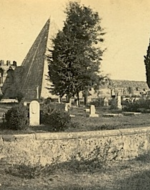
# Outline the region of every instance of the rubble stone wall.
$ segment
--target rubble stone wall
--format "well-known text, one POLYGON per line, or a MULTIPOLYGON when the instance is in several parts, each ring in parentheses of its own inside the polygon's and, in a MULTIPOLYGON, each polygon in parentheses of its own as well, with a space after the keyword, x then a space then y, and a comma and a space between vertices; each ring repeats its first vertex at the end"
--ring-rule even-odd
POLYGON ((95 158, 101 160, 126 160, 135 158, 148 152, 150 148, 150 127, 143 128, 135 128, 115 130, 103 131, 76 132, 50 133, 23 134, 9 135, 0 135, 0 163, 33 165, 38 164, 43 165, 62 162, 69 161, 74 159, 79 160, 87 160, 95 158))

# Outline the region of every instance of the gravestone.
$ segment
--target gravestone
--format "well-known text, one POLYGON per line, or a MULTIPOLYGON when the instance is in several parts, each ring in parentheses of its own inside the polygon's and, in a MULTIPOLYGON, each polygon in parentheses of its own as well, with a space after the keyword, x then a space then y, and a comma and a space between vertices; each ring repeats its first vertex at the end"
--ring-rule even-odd
POLYGON ((36 126, 40 124, 40 107, 39 102, 34 100, 34 101, 31 102, 29 108, 29 119, 30 117, 29 122, 30 126, 36 126))
POLYGON ((26 106, 27 106, 27 102, 24 102, 23 105, 26 106))
POLYGON ((98 116, 100 115, 96 114, 96 110, 94 105, 91 105, 90 109, 90 113, 89 117, 100 117, 98 116))
POLYGON ((116 108, 118 109, 122 109, 121 100, 121 96, 117 96, 116 99, 116 108))
POLYGON ((115 97, 115 90, 113 88, 111 91, 111 97, 115 97))
POLYGON ((39 99, 39 86, 37 86, 36 89, 37 97, 35 98, 39 99))
POLYGON ((116 108, 116 98, 114 97, 112 97, 111 102, 111 108, 114 109, 116 108))
POLYGON ((108 107, 109 105, 108 97, 107 99, 105 96, 104 101, 104 107, 108 107))
POLYGON ((69 110, 71 106, 70 107, 70 103, 66 103, 65 106, 65 111, 68 112, 68 110, 69 110))
POLYGON ((60 97, 58 97, 58 102, 60 105, 61 102, 60 97))

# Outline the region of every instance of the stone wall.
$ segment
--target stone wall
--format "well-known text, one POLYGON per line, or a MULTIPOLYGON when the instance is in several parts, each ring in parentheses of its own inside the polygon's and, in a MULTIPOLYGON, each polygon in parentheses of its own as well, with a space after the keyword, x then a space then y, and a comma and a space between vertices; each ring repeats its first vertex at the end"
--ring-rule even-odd
POLYGON ((32 165, 39 164, 43 165, 62 162, 69 161, 74 159, 79 160, 84 160, 96 158, 100 160, 123 160, 132 159, 143 154, 148 152, 150 148, 150 127, 144 128, 122 129, 121 130, 84 132, 76 133, 78 132, 68 133, 45 133, 27 134, 5 135, 0 135, 0 163, 11 164, 19 164, 32 165))

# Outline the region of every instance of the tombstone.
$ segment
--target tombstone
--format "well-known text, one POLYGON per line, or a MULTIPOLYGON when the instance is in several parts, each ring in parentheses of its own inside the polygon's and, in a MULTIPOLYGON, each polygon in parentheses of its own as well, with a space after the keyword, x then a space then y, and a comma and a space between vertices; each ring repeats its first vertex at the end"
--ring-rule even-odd
POLYGON ((98 116, 100 115, 96 114, 96 110, 94 105, 91 105, 90 109, 90 113, 89 117, 100 117, 98 116))
POLYGON ((36 87, 36 91, 37 97, 35 98, 39 99, 39 86, 36 87))
POLYGON ((107 99, 105 96, 104 101, 104 107, 108 107, 109 105, 108 97, 107 99))
POLYGON ((79 106, 79 102, 78 99, 74 99, 75 105, 76 106, 78 107, 79 106))
POLYGON ((0 60, 0 65, 4 66, 2 65, 4 65, 4 60, 0 60))
POLYGON ((23 105, 26 106, 27 106, 27 102, 24 102, 23 105))
POLYGON ((116 98, 114 97, 112 97, 111 102, 111 108, 114 109, 116 108, 116 98))
POLYGON ((29 118, 30 116, 29 122, 30 126, 36 126, 40 124, 40 107, 39 102, 34 100, 34 101, 31 102, 29 108, 29 118))
POLYGON ((113 88, 111 91, 111 97, 115 97, 115 90, 113 88))
POLYGON ((118 109, 122 109, 121 100, 121 96, 117 96, 116 99, 116 108, 118 109))
POLYGON ((65 106, 65 111, 68 112, 70 108, 70 103, 66 103, 65 106))
POLYGON ((60 105, 61 102, 60 97, 58 97, 58 102, 60 105))
POLYGON ((86 108, 88 109, 85 109, 85 112, 88 113, 90 112, 90 109, 86 108))
POLYGON ((7 66, 10 66, 11 64, 10 60, 7 60, 6 63, 7 66))

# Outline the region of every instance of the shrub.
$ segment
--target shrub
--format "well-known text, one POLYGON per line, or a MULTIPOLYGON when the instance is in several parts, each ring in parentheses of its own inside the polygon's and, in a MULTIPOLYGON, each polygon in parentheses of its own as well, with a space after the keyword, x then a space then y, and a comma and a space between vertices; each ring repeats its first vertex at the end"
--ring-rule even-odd
POLYGON ((28 113, 28 111, 26 107, 21 104, 20 105, 13 107, 6 112, 5 116, 6 124, 7 128, 15 130, 23 130, 27 128, 29 124, 28 113))
POLYGON ((145 100, 143 99, 138 100, 133 102, 127 102, 124 108, 124 111, 140 111, 140 109, 142 109, 149 110, 150 108, 150 100, 149 99, 145 100))
POLYGON ((47 125, 49 125, 50 128, 48 129, 51 131, 63 131, 68 128, 71 124, 71 119, 70 115, 66 112, 65 111, 55 110, 55 109, 50 112, 52 113, 44 113, 42 117, 43 117, 43 123, 47 125))
POLYGON ((47 116, 51 114, 51 112, 55 110, 54 106, 53 106, 50 104, 41 104, 40 115, 40 123, 43 123, 44 125, 46 118, 47 120, 47 116))
POLYGON ((17 98, 18 102, 22 102, 21 101, 24 97, 23 93, 22 92, 18 92, 17 95, 16 100, 17 98))
POLYGON ((90 105, 95 105, 95 107, 103 106, 104 104, 104 98, 97 98, 99 99, 92 100, 90 103, 90 105))

